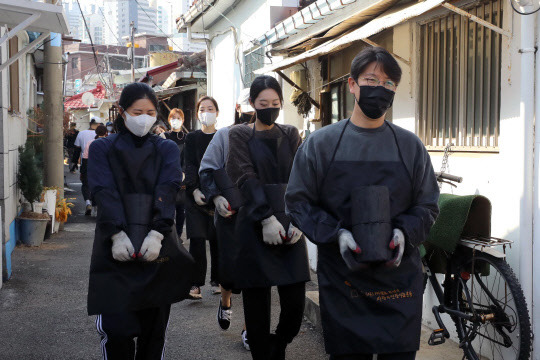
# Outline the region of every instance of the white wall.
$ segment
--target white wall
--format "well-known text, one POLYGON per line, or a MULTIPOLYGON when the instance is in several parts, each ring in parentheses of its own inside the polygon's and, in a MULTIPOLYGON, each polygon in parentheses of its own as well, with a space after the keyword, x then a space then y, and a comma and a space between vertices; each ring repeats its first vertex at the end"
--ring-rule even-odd
MULTIPOLYGON (((0 78, 0 173, 0 206, 2 210, 1 218, 2 222, 1 233, 2 242, 0 244, 5 252, 5 243, 11 240, 9 227, 17 215, 19 202, 19 195, 16 183, 16 178, 18 155, 18 147, 24 144, 26 140, 26 131, 28 124, 26 113, 29 107, 34 105, 32 98, 28 94, 33 90, 33 85, 28 74, 33 64, 28 56, 22 56, 19 61, 19 73, 10 73, 9 67, 2 72, 0 78), (19 80, 19 106, 20 114, 14 113, 8 113, 7 109, 9 105, 9 76, 17 76, 19 80)), ((20 51, 29 41, 25 31, 18 34, 19 41, 18 46, 20 51)), ((0 48, 2 62, 7 61, 7 42, 0 48)), ((0 35, 4 34, 5 30, 1 29, 0 35)), ((0 268, 2 268, 2 259, 0 259, 0 268)))
POLYGON ((231 23, 223 19, 209 30, 210 44, 210 50, 206 55, 210 58, 208 64, 208 94, 217 99, 220 109, 220 115, 218 119, 218 128, 232 124, 234 120, 234 112, 236 101, 243 87, 242 81, 244 53, 252 47, 251 42, 270 28, 270 19, 268 6, 265 0, 241 1, 232 12, 227 14, 227 18, 237 27, 237 43, 235 41, 231 23), (234 54, 237 46, 238 53, 234 54))

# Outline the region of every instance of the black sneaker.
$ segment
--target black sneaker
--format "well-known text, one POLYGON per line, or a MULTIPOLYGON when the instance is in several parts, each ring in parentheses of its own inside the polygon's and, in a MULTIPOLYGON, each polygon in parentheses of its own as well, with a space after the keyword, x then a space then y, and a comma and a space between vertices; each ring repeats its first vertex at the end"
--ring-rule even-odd
POLYGON ((219 305, 217 315, 218 324, 222 330, 228 330, 230 326, 231 323, 232 313, 231 307, 226 308, 222 306, 222 303, 220 298, 219 305))

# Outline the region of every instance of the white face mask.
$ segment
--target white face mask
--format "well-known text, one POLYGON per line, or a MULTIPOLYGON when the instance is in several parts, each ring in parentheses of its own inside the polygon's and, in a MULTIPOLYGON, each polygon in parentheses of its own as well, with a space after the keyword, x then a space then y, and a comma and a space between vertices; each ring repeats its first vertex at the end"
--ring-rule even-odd
POLYGON ((180 129, 182 124, 180 120, 178 119, 172 119, 171 122, 171 128, 177 130, 175 129, 180 129))
POLYGON ((150 130, 153 125, 156 121, 156 118, 146 114, 135 116, 130 115, 126 110, 124 113, 126 117, 125 120, 125 124, 129 131, 135 135, 141 137, 145 136, 150 130))
POLYGON ((110 133, 113 129, 113 127, 111 126, 107 126, 107 129, 110 133))
POLYGON ((206 126, 210 126, 215 124, 217 121, 217 113, 205 112, 204 112, 200 114, 200 119, 202 124, 206 126))

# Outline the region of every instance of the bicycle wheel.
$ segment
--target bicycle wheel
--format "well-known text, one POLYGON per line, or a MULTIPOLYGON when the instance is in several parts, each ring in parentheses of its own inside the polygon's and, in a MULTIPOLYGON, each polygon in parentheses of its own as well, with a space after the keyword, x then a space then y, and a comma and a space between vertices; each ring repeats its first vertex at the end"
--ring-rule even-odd
POLYGON ((454 317, 460 342, 460 346, 463 350, 466 358, 470 360, 490 359, 497 360, 525 360, 529 359, 531 348, 531 327, 529 315, 522 289, 514 273, 508 264, 504 260, 482 253, 480 253, 458 267, 454 275, 454 304, 457 310, 473 316, 470 320, 454 317))

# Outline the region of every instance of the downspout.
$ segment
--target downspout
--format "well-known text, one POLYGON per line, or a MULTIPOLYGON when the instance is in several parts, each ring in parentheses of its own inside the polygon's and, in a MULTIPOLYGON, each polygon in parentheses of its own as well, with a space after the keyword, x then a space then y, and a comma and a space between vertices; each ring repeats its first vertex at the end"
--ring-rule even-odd
MULTIPOLYGON (((533 214, 532 255, 531 253, 532 263, 531 279, 532 285, 532 303, 530 306, 532 309, 531 317, 533 333, 538 335, 533 337, 533 352, 532 359, 540 360, 540 131, 536 131, 536 125, 540 123, 540 91, 538 87, 540 86, 540 52, 536 51, 536 60, 535 79, 537 88, 535 92, 535 120, 539 120, 539 122, 535 121, 534 136, 534 165, 533 214)), ((537 50, 540 45, 540 25, 537 28, 537 50)), ((540 24, 540 12, 537 15, 537 24, 540 24)))
POLYGON ((206 71, 207 79, 206 77, 207 89, 207 95, 211 96, 212 95, 211 91, 212 87, 211 81, 212 77, 211 75, 212 71, 212 60, 210 42, 208 39, 194 38, 192 36, 192 32, 191 25, 188 25, 186 29, 187 31, 187 36, 188 42, 193 43, 206 43, 206 71))
POLYGON ((535 175, 534 168, 535 164, 534 143, 535 139, 534 126, 535 104, 535 95, 534 91, 535 83, 535 76, 531 73, 535 67, 535 16, 520 16, 521 24, 520 34, 521 44, 519 52, 521 56, 521 69, 520 80, 521 86, 520 117, 522 129, 524 158, 523 167, 524 178, 520 214, 519 263, 519 277, 528 306, 531 315, 533 290, 532 283, 533 263, 532 259, 533 240, 533 216, 536 211, 533 207, 533 203, 539 203, 533 197, 533 187, 535 175))

